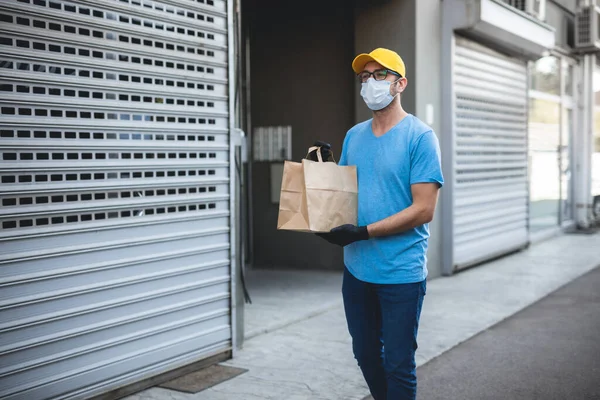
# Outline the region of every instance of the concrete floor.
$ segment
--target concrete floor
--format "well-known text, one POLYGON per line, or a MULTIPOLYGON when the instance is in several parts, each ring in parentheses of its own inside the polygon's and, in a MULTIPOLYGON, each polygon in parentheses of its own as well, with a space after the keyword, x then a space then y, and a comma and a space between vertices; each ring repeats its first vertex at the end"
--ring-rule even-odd
MULTIPOLYGON (((248 369, 247 373, 196 394, 187 394, 159 388, 153 388, 126 398, 130 400, 250 400, 258 399, 289 400, 360 400, 368 395, 368 390, 351 352, 351 342, 348 334, 341 300, 335 305, 335 296, 339 296, 339 278, 334 275, 328 283, 323 283, 320 278, 310 278, 310 272, 304 276, 291 273, 282 286, 269 282, 269 276, 264 276, 250 285, 256 308, 246 316, 251 333, 263 324, 258 320, 277 321, 282 327, 252 337, 227 365, 248 369), (310 302, 321 309, 312 311, 313 315, 293 323, 286 322, 282 319, 308 312, 310 302), (256 286, 260 282, 265 296, 262 300, 256 286), (331 298, 333 306, 322 307, 331 298), (305 306, 298 307, 298 301, 306 301, 305 306), (306 293, 302 297, 292 293, 306 293), (314 287, 316 292, 306 291, 314 287)), ((527 250, 445 278, 434 279, 429 282, 420 324, 417 363, 420 366, 516 313, 591 270, 600 264, 600 234, 588 235, 564 235, 535 245, 527 250)))
POLYGON ((246 340, 322 313, 340 305, 341 301, 341 294, 342 272, 324 271, 316 271, 251 269, 247 271, 246 281, 252 304, 246 304, 244 309, 245 329, 245 336, 246 340))

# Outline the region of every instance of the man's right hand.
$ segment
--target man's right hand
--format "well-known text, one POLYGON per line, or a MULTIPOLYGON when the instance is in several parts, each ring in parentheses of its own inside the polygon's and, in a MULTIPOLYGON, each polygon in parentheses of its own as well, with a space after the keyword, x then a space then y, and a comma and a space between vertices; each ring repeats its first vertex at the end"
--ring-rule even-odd
MULTIPOLYGON (((318 140, 313 143, 313 147, 314 146, 320 147, 322 158, 324 162, 331 161, 333 161, 332 159, 330 160, 331 156, 331 145, 328 143, 318 140)), ((310 152, 308 156, 309 159, 313 161, 318 161, 318 156, 317 158, 316 150, 315 150, 311 152, 310 152)))
POLYGON ((344 247, 357 241, 367 240, 370 238, 367 226, 357 226, 350 224, 346 224, 330 229, 330 232, 320 233, 316 233, 316 235, 328 241, 329 243, 344 247))

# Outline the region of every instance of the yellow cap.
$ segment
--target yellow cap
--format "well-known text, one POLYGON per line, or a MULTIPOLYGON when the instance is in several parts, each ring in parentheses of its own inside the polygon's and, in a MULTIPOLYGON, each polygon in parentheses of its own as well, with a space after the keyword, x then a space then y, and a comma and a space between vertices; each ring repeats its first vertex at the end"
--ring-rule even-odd
POLYGON ((375 61, 390 70, 397 72, 403 77, 405 77, 406 70, 405 69, 405 65, 401 57, 395 52, 391 50, 383 48, 378 48, 368 53, 369 54, 363 53, 356 56, 352 63, 352 67, 355 73, 357 74, 363 71, 365 66, 368 62, 375 61))

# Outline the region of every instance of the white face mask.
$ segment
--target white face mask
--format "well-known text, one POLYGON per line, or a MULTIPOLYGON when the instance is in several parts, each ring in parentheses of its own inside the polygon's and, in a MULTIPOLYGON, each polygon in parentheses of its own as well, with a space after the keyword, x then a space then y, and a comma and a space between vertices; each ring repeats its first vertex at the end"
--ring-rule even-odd
POLYGON ((371 77, 366 82, 361 84, 362 88, 360 93, 368 107, 374 111, 380 110, 388 106, 393 101, 394 97, 390 93, 390 87, 393 82, 385 80, 377 81, 371 77))

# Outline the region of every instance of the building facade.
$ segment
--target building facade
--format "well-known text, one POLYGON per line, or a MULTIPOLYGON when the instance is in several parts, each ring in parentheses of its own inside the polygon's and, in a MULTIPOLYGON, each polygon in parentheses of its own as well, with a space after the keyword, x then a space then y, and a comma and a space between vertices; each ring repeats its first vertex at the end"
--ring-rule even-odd
POLYGON ((347 129, 371 116, 359 94, 360 87, 349 65, 356 54, 380 47, 395 49, 405 58, 409 85, 402 98, 404 108, 430 125, 441 141, 445 184, 431 229, 428 263, 431 278, 451 274, 573 228, 589 228, 600 215, 600 71, 595 39, 583 40, 585 20, 597 28, 598 7, 583 1, 418 0, 332 1, 327 8, 314 0, 293 3, 251 0, 132 0, 108 1, 10 0, 0 3, 0 106, 1 197, 0 397, 8 399, 79 399, 110 392, 192 364, 231 357, 243 339, 243 271, 248 268, 343 269, 342 251, 311 234, 276 231, 279 167, 285 158, 301 159, 315 140, 329 141, 338 156, 347 129))
MULTIPOLYGON (((596 49, 575 44, 576 21, 591 6, 573 1, 395 1, 357 2, 351 10, 341 2, 325 10, 299 6, 290 13, 275 4, 246 0, 244 4, 246 70, 244 74, 248 92, 246 130, 251 138, 255 129, 285 127, 291 131, 291 156, 298 161, 315 139, 326 140, 339 152, 345 132, 354 124, 371 117, 347 68, 354 55, 378 47, 389 47, 399 52, 406 60, 409 85, 402 98, 404 108, 429 124, 440 137, 446 184, 443 189, 438 214, 431 225, 429 268, 432 277, 452 273, 574 227, 588 228, 594 220, 593 195, 597 196, 598 179, 590 177, 598 157, 591 157, 594 113, 591 74, 585 63, 594 58, 596 49)), ((308 234, 276 231, 277 203, 271 194, 279 178, 272 166, 284 161, 280 156, 269 160, 252 156, 261 149, 249 143, 250 196, 247 259, 252 266, 272 268, 342 268, 342 252, 308 234), (304 252, 308 247, 320 255, 308 262, 304 252)))

